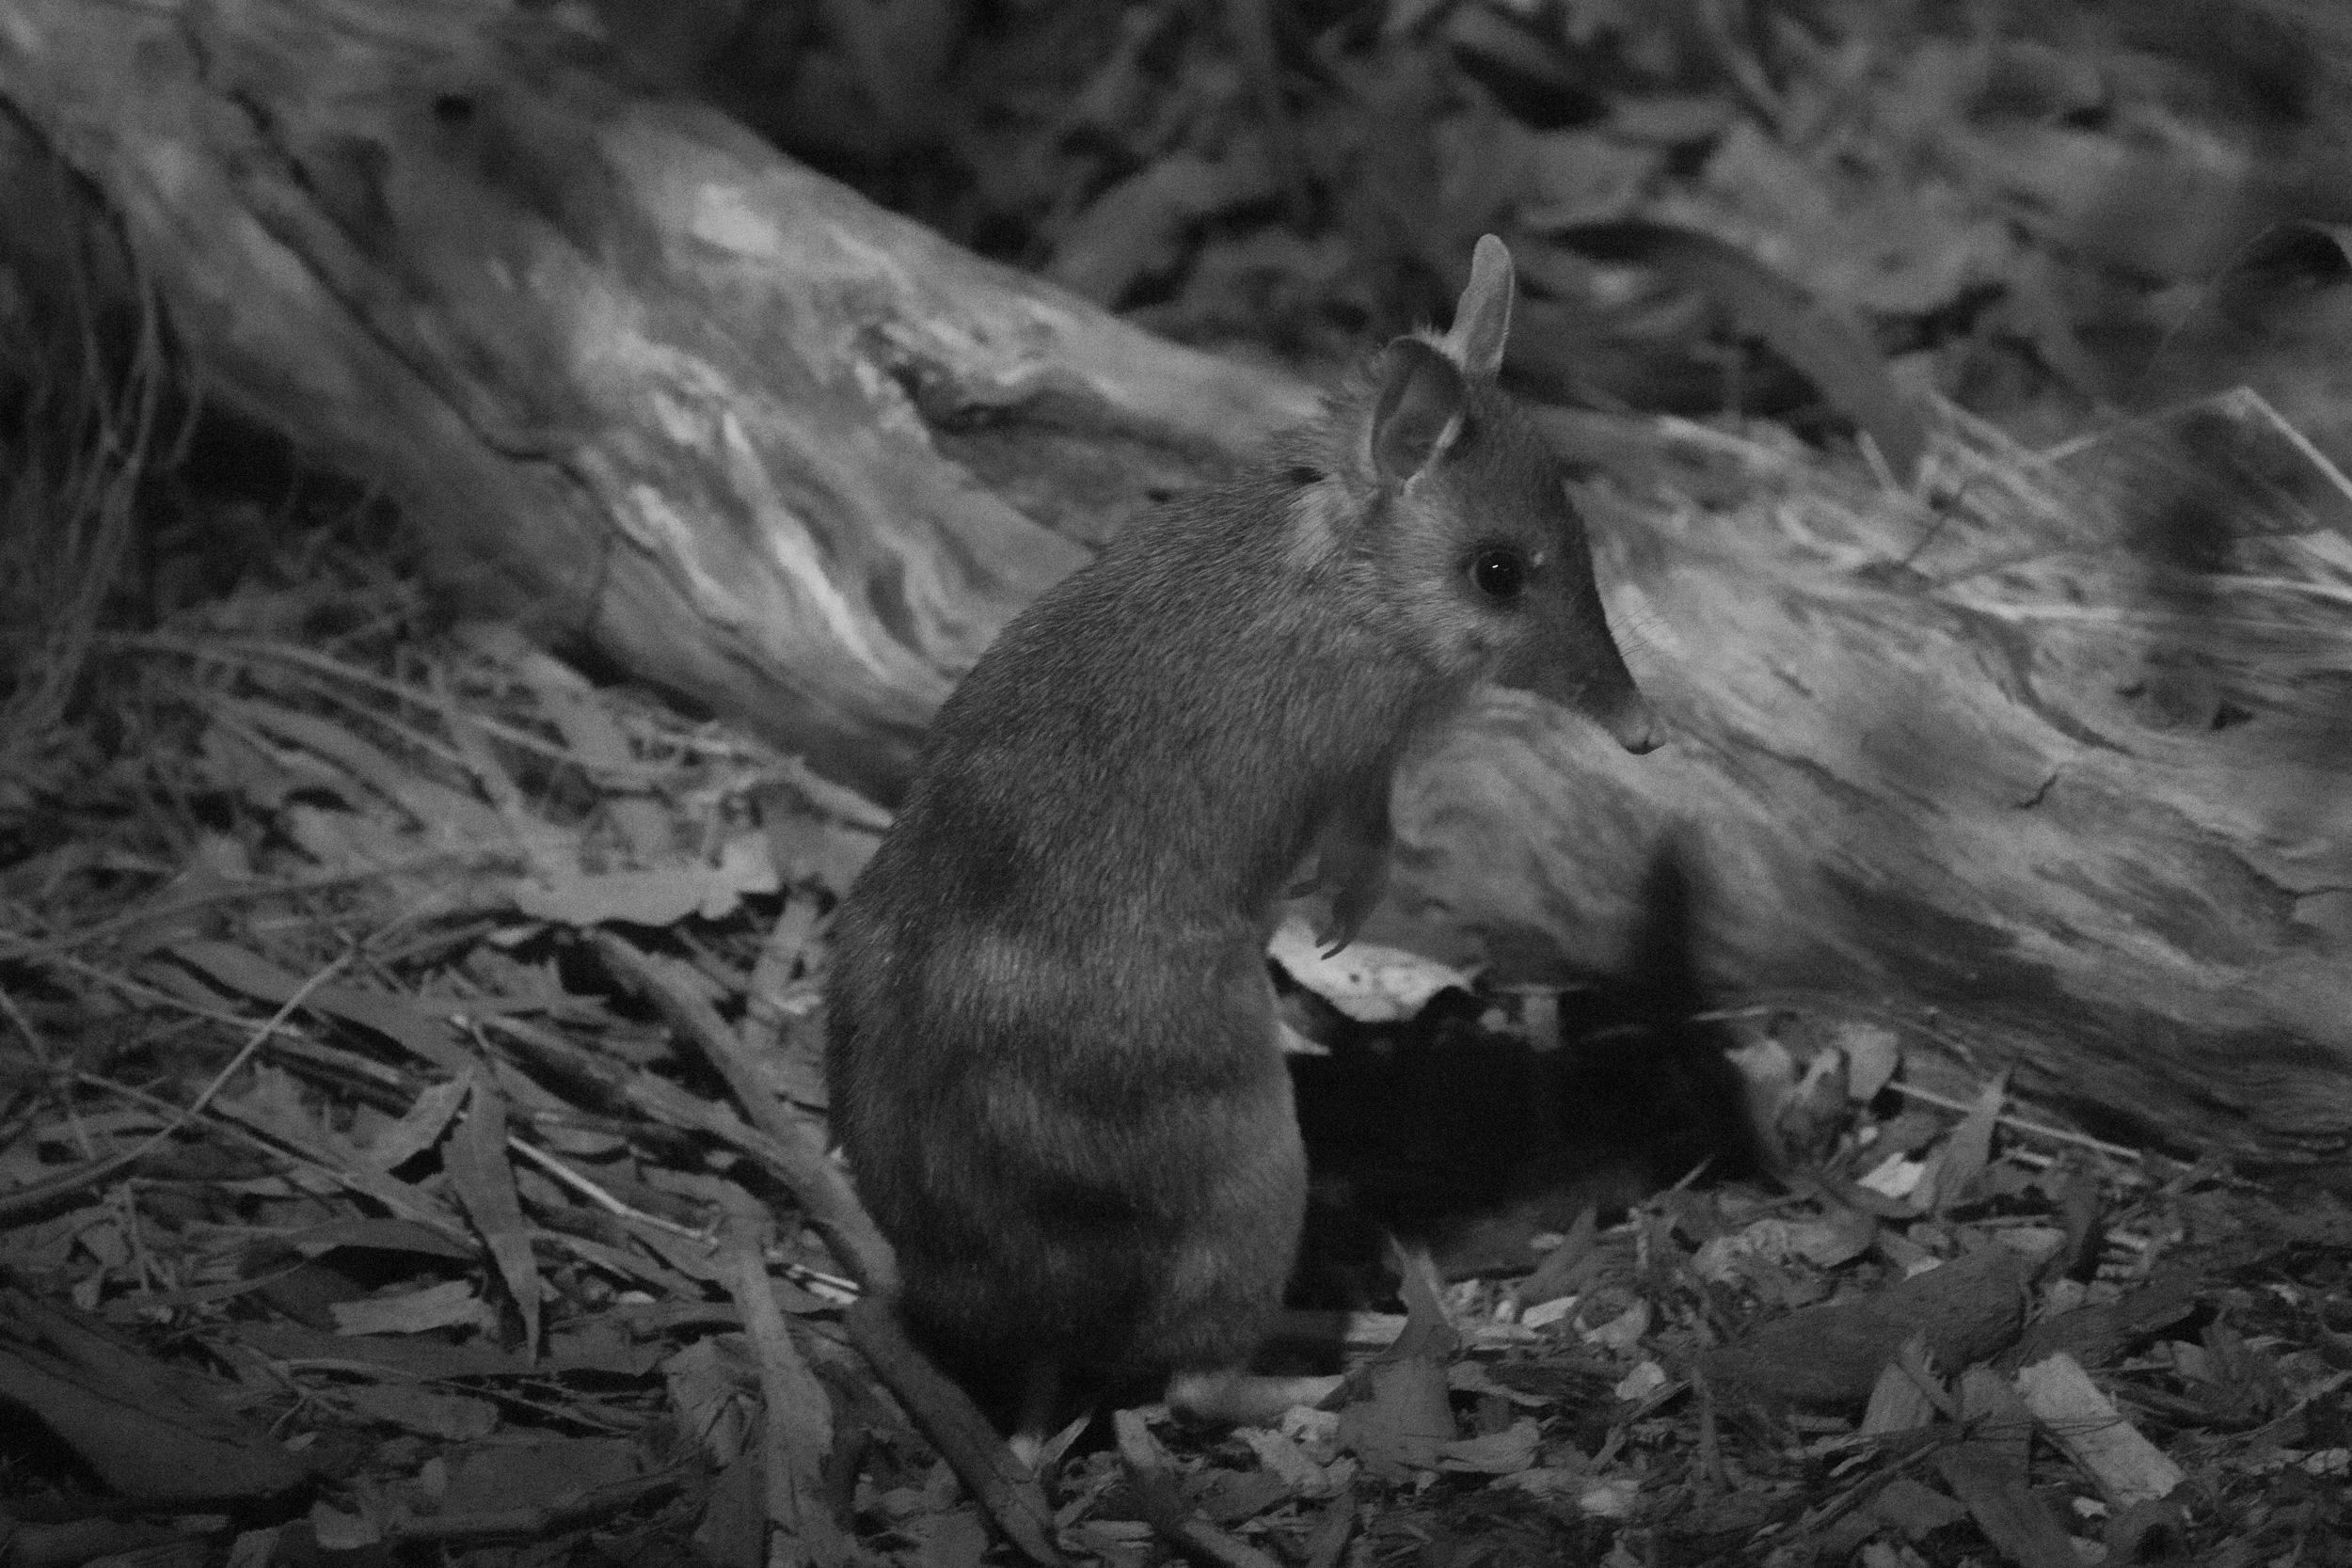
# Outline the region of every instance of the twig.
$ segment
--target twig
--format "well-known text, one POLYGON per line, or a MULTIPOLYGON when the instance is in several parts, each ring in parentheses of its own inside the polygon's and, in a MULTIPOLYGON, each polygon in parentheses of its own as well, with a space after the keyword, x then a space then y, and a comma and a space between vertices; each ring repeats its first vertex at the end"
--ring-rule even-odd
POLYGON ((775 1174, 789 1186, 811 1224, 822 1234, 851 1275, 870 1291, 895 1288, 896 1269, 889 1247, 809 1126, 766 1087, 731 1029, 697 990, 681 983, 664 962, 607 931, 592 933, 590 942, 613 974, 647 998, 723 1077, 746 1117, 765 1136, 775 1174))
POLYGON ((239 900, 318 892, 348 884, 377 880, 396 873, 428 869, 451 862, 516 860, 511 845, 436 847, 355 868, 325 871, 277 880, 213 888, 163 904, 135 906, 80 928, 38 938, 12 933, 0 934, 0 961, 30 961, 55 957, 139 924, 164 921, 239 900))
POLYGON ((612 1215, 662 1231, 687 1241, 707 1244, 713 1238, 706 1231, 628 1205, 597 1183, 516 1134, 509 1133, 505 1142, 508 1149, 540 1167, 558 1182, 569 1187, 612 1215))
POLYGON ((150 1153, 204 1112, 219 1090, 326 980, 350 960, 347 953, 313 973, 249 1037, 187 1106, 176 1109, 164 1125, 132 1148, 102 1157, 56 1177, 0 1194, 0 1220, 38 1207, 60 1196, 98 1184, 150 1153))
POLYGON ((1059 1568, 1064 1561, 1054 1543, 1055 1516, 1036 1478, 1018 1459, 961 1388, 948 1380, 906 1337, 889 1300, 869 1293, 850 1309, 846 1319, 850 1339, 986 1513, 1023 1554, 1046 1568, 1059 1568))
MULTIPOLYGON (((2103 1141, 2090 1135, 2053 1127, 2004 1113, 1995 1117, 1996 1123, 2015 1131, 2063 1144, 2085 1148, 2137 1164, 2143 1158, 2140 1151, 2103 1141)), ((1960 1114, 1965 1114, 1974 1108, 1969 1103, 1899 1081, 1890 1081, 1887 1086, 1904 1097, 1960 1114)))

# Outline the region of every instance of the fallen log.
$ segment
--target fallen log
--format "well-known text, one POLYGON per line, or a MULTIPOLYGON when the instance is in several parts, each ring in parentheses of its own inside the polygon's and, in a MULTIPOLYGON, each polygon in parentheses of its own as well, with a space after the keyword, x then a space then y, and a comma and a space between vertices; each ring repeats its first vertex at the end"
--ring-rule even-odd
POLYGON ((422 521, 447 583, 817 757, 836 772, 885 796, 902 776, 926 716, 1013 610, 1086 555, 1081 545, 1165 492, 1214 473, 1311 403, 1295 384, 1156 341, 1063 292, 980 260, 782 157, 715 112, 631 96, 576 61, 586 42, 485 0, 265 0, 126 7, 32 0, 0 24, 0 98, 104 196, 216 403, 293 437, 313 460, 383 484, 422 521))
MULTIPOLYGON (((1216 474, 1313 404, 1306 387, 1154 341, 1048 285, 980 261, 791 163, 708 110, 628 96, 548 19, 474 0, 164 0, 139 7, 16 0, 0 24, 0 103, 99 191, 213 399, 395 496, 439 551, 441 575, 888 798, 931 707, 1014 610, 1156 496, 1216 474)), ((1977 1073, 1998 1069, 2106 1132, 2265 1161, 2341 1157, 2352 1136, 2351 549, 2317 513, 2249 531, 2226 485, 2186 555, 2125 502, 2145 464, 2051 466, 1949 419, 1909 491, 1764 441, 1607 426, 1616 459, 1586 490, 1613 615, 1677 740, 1642 760, 1532 700, 1499 698, 1399 791, 1402 874, 1381 931, 1524 978, 1623 970, 1673 906, 1675 943, 1714 1003, 1867 1013, 1977 1073)))
MULTIPOLYGON (((2309 469, 2301 499, 2228 483, 2192 566, 2147 545, 2138 501, 2198 493, 2159 462, 2173 442, 2125 438, 2064 464, 1947 433, 1917 496, 1768 448, 1709 437, 1706 449, 1750 469, 1733 507, 1588 497, 1616 570, 1611 613, 1634 630, 1629 660, 1679 733, 1665 752, 1639 760, 1523 700, 1502 700, 1402 791, 1399 831, 1422 846, 1399 869, 1406 895, 1370 934, 1442 933, 1441 957, 1502 950, 1518 968, 1625 969, 1668 907, 1704 987, 1723 1006, 1771 1004, 1891 1024, 1980 1081, 2013 1064, 2018 1086, 2106 1134, 2263 1161, 2341 1158, 2352 1119, 2352 555, 2331 474, 2309 469)), ((2235 409, 2260 444, 2265 411, 2235 409)))

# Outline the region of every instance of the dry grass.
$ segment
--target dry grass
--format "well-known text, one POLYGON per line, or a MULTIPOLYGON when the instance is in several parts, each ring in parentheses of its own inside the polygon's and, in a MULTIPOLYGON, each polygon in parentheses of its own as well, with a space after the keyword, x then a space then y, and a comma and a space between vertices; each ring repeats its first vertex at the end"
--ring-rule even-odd
POLYGON ((0 437, 0 811, 24 811, 37 782, 51 774, 59 736, 104 621, 132 562, 138 501, 151 474, 173 460, 184 433, 157 307, 151 302, 140 314, 133 341, 117 349, 104 342, 87 309, 65 328, 44 328, 35 307, 22 306, 0 322, 0 362, 24 368, 20 381, 5 389, 14 426, 0 437))

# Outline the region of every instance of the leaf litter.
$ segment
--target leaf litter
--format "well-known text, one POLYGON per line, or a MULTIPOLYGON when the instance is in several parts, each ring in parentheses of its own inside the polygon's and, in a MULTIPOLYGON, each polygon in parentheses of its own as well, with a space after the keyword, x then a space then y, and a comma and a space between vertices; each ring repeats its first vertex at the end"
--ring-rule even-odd
MULTIPOLYGON (((879 819, 837 814, 794 766, 685 724, 630 694, 549 680, 543 657, 462 627, 437 638, 397 626, 332 656, 379 679, 337 681, 230 639, 203 659, 154 641, 132 650, 145 728, 178 739, 143 754, 137 778, 171 777, 183 869, 154 855, 62 858, 64 839, 7 866, 10 1136, 0 1157, 8 1392, 63 1448, 14 1457, 16 1496, 63 1511, 103 1491, 152 1507, 296 1511, 246 1533, 340 1548, 427 1542, 460 1557, 526 1534, 617 1554, 678 1547, 748 1561, 771 1519, 820 1544, 844 1501, 864 1548, 833 1538, 822 1555, 979 1559, 990 1532, 845 1339, 843 1269, 729 1097, 821 1110, 815 1023, 821 916, 879 819), (730 1084, 645 1002, 632 960, 713 1017, 759 1070, 730 1084), (708 905, 552 891, 641 869, 735 889, 708 905), (370 735, 366 780, 307 744, 325 725, 370 735), (576 758, 562 739, 584 702, 627 746, 576 758), (265 742, 215 768, 221 711, 265 742), (732 882, 741 845, 758 846, 769 886, 732 882), (785 1502, 758 1483, 781 1452, 785 1502)), ((2025 1562, 2096 1542, 2122 1561, 2169 1540, 2212 1560, 2269 1560, 2217 1543, 2306 1538, 2340 1517, 2352 1348, 2341 1313, 2352 1213, 2075 1132, 1990 1080, 1963 1098, 1911 1082, 1902 1037, 1879 1022, 1764 1011, 1729 1020, 1771 1178, 1669 1190, 1528 1241, 1514 1267, 1455 1278, 1427 1251, 1393 1253, 1384 1273, 1403 1318, 1370 1295, 1342 1329, 1350 1374, 1334 1408, 1218 1437, 1129 1417, 1110 1449, 1082 1442, 1060 1462, 1052 1526, 1065 1553, 1143 1562, 1168 1531, 1294 1561, 1383 1560, 1454 1539, 1507 1560, 1841 1560, 1875 1542, 1899 1556, 1990 1548, 2025 1562)), ((102 778, 74 807, 76 843, 156 840, 154 796, 102 778)), ((1481 1016, 1507 1034, 1544 1010, 1501 996, 1481 1016)))
MULTIPOLYGON (((532 1559, 969 1562, 1029 1556, 1237 1563, 2352 1562, 2352 1213, 2334 1196, 2095 1137, 1994 1075, 1971 1083, 1866 1008, 1749 1007, 1708 1020, 1738 1069, 1754 1167, 1546 1195, 1487 1227, 1433 1227, 1326 1267, 1304 1322, 1347 1373, 1339 1395, 1267 1429, 1197 1433, 1149 1408, 1066 1436, 1036 1495, 948 1472, 850 1316, 862 1244, 820 1147, 822 925, 888 818, 798 763, 579 673, 502 626, 443 623, 350 517, 218 588, 164 560, 148 616, 111 612, 91 594, 126 572, 123 519, 157 442, 151 401, 109 411, 135 437, 66 473, 17 463, 10 507, 74 505, 72 594, 11 575, 51 642, 17 656, 0 818, 0 1396, 24 1420, 0 1452, 0 1550, 50 1562, 169 1547, 250 1564, 390 1550, 479 1563, 532 1559)), ((2257 423, 2343 463, 2320 359, 2326 247, 2280 245, 2308 290, 2226 270, 2250 222, 2286 216, 2328 127, 2282 128, 2162 34, 2073 14, 2034 33, 1874 25, 1863 8, 1699 8, 1677 29, 1615 5, 1395 2, 1321 31, 1280 7, 1127 7, 1100 51, 1050 48, 1016 26, 973 42, 972 178, 924 215, 1181 338, 1327 365, 1441 302, 1478 231, 1506 228, 1532 289, 1513 369, 1534 391, 1712 421, 1688 430, 1844 429, 1898 481, 1918 458, 1920 394, 2071 435, 2094 399, 2125 407, 2156 343, 2167 398, 2250 382, 2257 423), (2258 364, 2194 286, 2217 275, 2266 312, 2258 364)), ((1298 1037, 1368 1048, 1333 1016, 1572 1054, 1604 1031, 1574 993, 1481 991, 1473 975, 1359 953, 1319 984, 1302 942, 1288 1008, 1298 1037)), ((951 24, 920 7, 833 23, 864 61, 951 24)), ((911 146, 919 105, 872 64, 851 71, 891 112, 834 129, 911 146)), ((1371 1139, 1423 1151, 1438 1107, 1389 1109, 1371 1139)))

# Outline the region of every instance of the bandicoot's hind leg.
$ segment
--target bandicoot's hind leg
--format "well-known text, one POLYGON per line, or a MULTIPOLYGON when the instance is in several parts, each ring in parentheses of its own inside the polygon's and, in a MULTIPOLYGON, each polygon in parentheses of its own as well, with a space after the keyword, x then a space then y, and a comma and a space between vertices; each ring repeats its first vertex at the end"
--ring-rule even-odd
POLYGON ((1014 1431, 1007 1441, 1021 1464, 1035 1471, 1059 1412, 1062 1380, 1058 1365, 1041 1357, 1029 1362, 1023 1376, 1019 1406, 1014 1431))
POLYGON ((1305 1210, 1306 1163, 1285 1068, 1272 1052, 1270 1081, 1252 1116, 1223 1128, 1206 1164, 1219 1173, 1212 1192, 1189 1218, 1188 1233, 1167 1253, 1159 1291, 1137 1338, 1137 1362, 1172 1370, 1165 1396, 1172 1409, 1194 1419, 1230 1424, 1268 1424, 1295 1403, 1313 1403, 1329 1395, 1340 1380, 1249 1376, 1248 1363, 1276 1322, 1294 1262, 1305 1210))
POLYGON ((1256 1375, 1237 1370, 1180 1371, 1170 1378, 1165 1398, 1171 1410, 1187 1418, 1204 1423, 1248 1426, 1272 1426, 1295 1405, 1318 1406, 1344 1383, 1343 1375, 1278 1377, 1256 1375))

